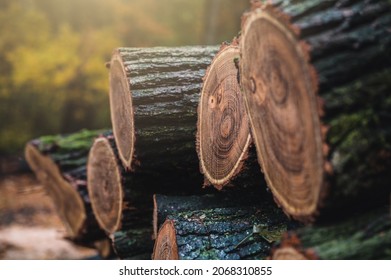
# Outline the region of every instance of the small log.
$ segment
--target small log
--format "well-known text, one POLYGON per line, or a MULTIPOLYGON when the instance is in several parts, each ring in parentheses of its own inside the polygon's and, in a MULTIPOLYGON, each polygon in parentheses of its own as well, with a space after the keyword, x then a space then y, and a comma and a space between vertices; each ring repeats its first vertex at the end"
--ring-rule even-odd
POLYGON ((33 140, 26 144, 25 153, 26 160, 36 175, 38 179, 44 186, 48 194, 53 201, 55 207, 60 218, 64 224, 69 238, 75 241, 91 243, 97 242, 105 237, 104 233, 99 227, 93 214, 87 190, 86 163, 88 152, 92 144, 93 139, 102 133, 102 131, 91 131, 83 130, 77 133, 66 135, 44 136, 37 139, 33 140))
POLYGON ((114 51, 110 64, 110 104, 112 125, 119 156, 125 168, 137 172, 141 170, 150 173, 161 181, 169 181, 173 185, 180 185, 189 188, 199 188, 202 183, 195 146, 195 135, 197 118, 196 114, 202 78, 218 47, 196 47, 154 48, 137 49, 133 48, 119 48, 114 51))
POLYGON ((223 44, 205 74, 198 110, 197 139, 197 151, 200 163, 200 169, 205 178, 205 185, 212 185, 220 189, 229 182, 242 171, 244 162, 248 157, 248 152, 251 141, 249 122, 244 102, 239 85, 238 74, 239 48, 235 41, 231 46, 223 44))
POLYGON ((93 211, 101 228, 105 230, 110 235, 120 230, 125 232, 129 230, 134 230, 151 224, 150 219, 152 213, 152 202, 151 197, 154 192, 154 188, 157 184, 147 184, 152 181, 143 180, 145 176, 136 176, 126 171, 120 161, 114 138, 112 134, 106 134, 96 139, 93 144, 89 153, 87 166, 88 174, 88 190, 93 211))
POLYGON ((391 219, 383 208, 381 212, 378 211, 348 219, 337 224, 301 228, 297 230, 286 233, 280 242, 272 250, 271 259, 316 259, 331 260, 354 259, 391 259, 391 219))
POLYGON ((168 259, 239 259, 264 259, 269 253, 271 240, 267 237, 277 234, 280 238, 282 233, 286 230, 288 222, 282 212, 275 208, 243 207, 235 207, 231 208, 220 208, 192 211, 182 212, 169 216, 160 229, 154 246, 153 259, 157 259, 161 260, 168 259), (254 234, 254 226, 256 227, 261 224, 265 229, 264 236, 258 234, 254 234))
POLYGON ((389 192, 391 159, 390 109, 391 71, 388 51, 391 47, 390 25, 391 21, 391 3, 385 0, 377 1, 323 1, 317 0, 283 1, 271 0, 272 5, 254 1, 252 10, 244 15, 240 43, 240 77, 258 158, 267 182, 277 201, 288 215, 305 222, 313 222, 322 207, 325 213, 346 213, 372 207, 385 200, 389 192))

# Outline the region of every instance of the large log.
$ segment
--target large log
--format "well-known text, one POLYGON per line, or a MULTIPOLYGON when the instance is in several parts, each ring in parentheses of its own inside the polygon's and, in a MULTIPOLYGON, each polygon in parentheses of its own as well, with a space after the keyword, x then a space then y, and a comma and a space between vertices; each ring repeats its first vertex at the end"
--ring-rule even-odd
POLYGON ((281 241, 272 250, 271 259, 319 259, 330 260, 353 259, 391 259, 391 218, 387 212, 382 209, 366 214, 347 219, 336 224, 301 228, 295 231, 291 231, 285 234, 281 241))
POLYGON ((390 26, 391 22, 391 1, 338 1, 321 1, 317 0, 283 1, 272 0, 270 5, 255 1, 251 11, 243 16, 241 42, 240 76, 258 158, 269 186, 277 201, 288 215, 305 222, 313 222, 321 207, 329 213, 338 211, 342 213, 368 208, 387 199, 391 180, 391 132, 390 102, 391 78, 389 50, 391 46, 390 26))
MULTIPOLYGON (((27 161, 39 180, 45 187, 48 194, 52 200, 59 216, 66 228, 68 237, 76 241, 84 243, 92 243, 98 240, 104 239, 105 235, 98 225, 92 210, 87 189, 86 164, 88 152, 95 137, 99 136, 104 131, 91 131, 83 130, 79 132, 67 135, 44 136, 37 139, 33 140, 26 144, 25 155, 27 161)), ((102 250, 107 252, 107 248, 102 250)))
POLYGON ((142 49, 132 48, 119 48, 114 51, 110 64, 110 101, 113 130, 120 158, 125 168, 136 172, 141 171, 151 173, 159 182, 167 181, 174 185, 186 186, 187 189, 198 188, 202 185, 202 177, 199 171, 198 160, 195 147, 195 135, 197 119, 196 115, 202 78, 218 47, 195 47, 147 48, 142 49))
POLYGON ((264 258, 269 254, 270 244, 276 236, 280 238, 282 234, 287 228, 288 223, 286 218, 280 210, 274 207, 268 208, 264 206, 260 207, 243 207, 221 208, 208 209, 182 212, 168 216, 166 220, 160 229, 154 247, 153 259, 260 259, 264 258), (263 230, 263 235, 254 232, 254 228, 258 229, 262 224, 263 230))
POLYGON ((198 110, 197 137, 197 151, 200 163, 200 169, 205 178, 205 185, 211 184, 220 189, 229 182, 242 171, 244 162, 248 157, 248 152, 251 139, 248 117, 239 85, 238 74, 239 48, 235 41, 230 45, 223 44, 207 70, 204 79, 198 110))

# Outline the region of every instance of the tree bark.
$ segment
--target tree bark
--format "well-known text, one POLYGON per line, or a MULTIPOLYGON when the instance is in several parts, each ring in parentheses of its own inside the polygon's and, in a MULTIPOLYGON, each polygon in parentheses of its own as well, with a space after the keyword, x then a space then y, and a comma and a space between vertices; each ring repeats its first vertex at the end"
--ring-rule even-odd
POLYGON ((353 218, 350 218, 337 224, 302 228, 285 234, 280 243, 272 249, 271 259, 318 259, 331 260, 354 259, 391 259, 391 219, 388 213, 382 209, 382 211, 373 211, 370 213, 353 218))
POLYGON ((119 156, 125 168, 137 172, 148 173, 159 181, 171 182, 171 184, 185 186, 189 189, 198 188, 202 185, 202 177, 199 171, 198 160, 195 147, 196 111, 203 75, 213 56, 217 51, 218 47, 178 47, 176 48, 147 48, 143 49, 125 48, 118 49, 113 53, 110 65, 110 93, 111 119, 119 156))
POLYGON ((388 195, 391 176, 389 171, 391 167, 390 100, 391 78, 389 50, 391 46, 390 26, 391 20, 391 5, 389 1, 345 1, 341 0, 323 1, 302 0, 298 1, 273 1, 272 5, 255 2, 251 11, 245 15, 242 25, 240 75, 258 158, 269 186, 277 201, 288 215, 305 222, 313 222, 322 206, 327 213, 353 211, 371 207, 386 199, 388 195))
POLYGON ((53 201, 59 215, 66 228, 68 236, 73 240, 84 243, 92 243, 105 237, 104 233, 99 227, 92 211, 87 189, 86 166, 85 168, 88 152, 92 144, 93 139, 102 133, 102 131, 90 131, 84 130, 77 133, 67 135, 45 136, 33 140, 26 144, 25 155, 27 161, 39 180, 45 187, 48 194, 53 201))
MULTIPOLYGON (((205 178, 204 185, 213 185, 218 189, 220 189, 234 178, 243 170, 243 166, 248 157, 249 148, 251 141, 249 122, 244 102, 239 85, 238 74, 239 48, 236 42, 230 45, 223 44, 206 72, 204 79, 198 110, 197 137, 197 151, 200 163, 200 169, 205 178)), ((255 175, 253 179, 257 179, 255 175)))
POLYGON ((277 209, 272 207, 270 208, 263 206, 262 209, 255 207, 244 207, 220 208, 181 212, 168 217, 160 229, 154 247, 153 259, 260 259, 264 258, 268 255, 270 248, 270 243, 265 238, 258 234, 253 233, 253 227, 262 224, 266 229, 266 234, 280 234, 287 229, 287 221, 284 215, 277 209))
POLYGON ((240 207, 259 204, 259 197, 264 196, 264 201, 270 204, 270 196, 257 190, 247 192, 242 189, 237 190, 235 187, 235 189, 214 193, 200 195, 182 196, 155 194, 153 196, 153 238, 156 239, 158 231, 165 221, 168 216, 171 216, 181 212, 221 208, 240 207))
POLYGON ((121 231, 115 232, 112 236, 113 247, 115 252, 120 259, 135 260, 150 260, 152 255, 153 247, 153 242, 151 238, 152 231, 150 225, 149 227, 143 228, 134 229, 126 231, 121 231))

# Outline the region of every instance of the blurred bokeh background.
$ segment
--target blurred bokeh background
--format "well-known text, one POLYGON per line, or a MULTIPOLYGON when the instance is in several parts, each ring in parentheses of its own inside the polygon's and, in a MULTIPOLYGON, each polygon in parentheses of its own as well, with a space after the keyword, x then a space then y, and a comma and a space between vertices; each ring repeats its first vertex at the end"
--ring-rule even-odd
POLYGON ((108 72, 104 65, 109 60, 113 49, 120 46, 135 47, 169 46, 207 44, 219 44, 224 41, 230 41, 240 29, 241 14, 249 7, 249 0, 0 0, 0 159, 4 165, 10 156, 21 155, 25 143, 32 138, 47 134, 72 132, 82 128, 105 128, 110 126, 108 99, 108 72))

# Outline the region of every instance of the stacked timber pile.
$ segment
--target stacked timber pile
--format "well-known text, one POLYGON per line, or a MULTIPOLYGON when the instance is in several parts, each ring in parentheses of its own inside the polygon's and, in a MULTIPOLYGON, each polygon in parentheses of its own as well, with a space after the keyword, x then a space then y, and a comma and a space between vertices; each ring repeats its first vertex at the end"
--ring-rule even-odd
MULTIPOLYGON (((241 35, 230 44, 226 43, 219 47, 116 48, 109 64, 110 104, 113 132, 95 134, 86 149, 82 160, 75 156, 69 158, 78 162, 68 169, 57 156, 58 151, 33 140, 26 146, 26 155, 35 173, 48 187, 74 236, 89 232, 85 211, 93 210, 92 223, 108 236, 118 257, 126 259, 238 259, 288 258, 303 259, 390 258, 390 241, 391 219, 384 207, 389 204, 391 177, 391 121, 390 117, 391 63, 388 51, 391 47, 391 3, 385 0, 377 1, 358 0, 354 1, 271 0, 266 2, 252 1, 251 9, 243 15, 241 35), (75 183, 82 181, 82 188, 75 183)), ((75 155, 79 148, 75 145, 66 152, 75 155)))

